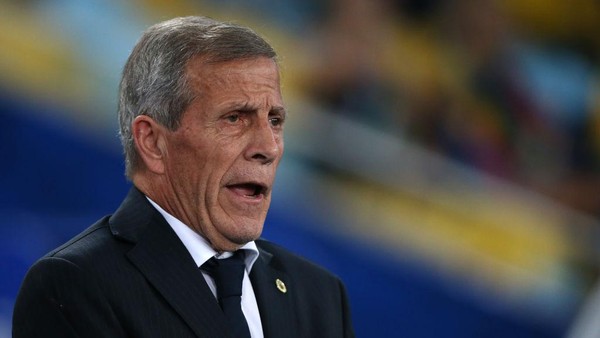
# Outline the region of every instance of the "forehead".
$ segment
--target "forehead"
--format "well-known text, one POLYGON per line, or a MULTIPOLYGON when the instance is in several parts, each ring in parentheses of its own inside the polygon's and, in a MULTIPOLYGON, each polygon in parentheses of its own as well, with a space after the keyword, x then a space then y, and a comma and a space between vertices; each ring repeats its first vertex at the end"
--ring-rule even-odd
POLYGON ((190 61, 186 67, 187 77, 192 88, 196 90, 198 95, 208 94, 217 91, 231 91, 237 88, 242 88, 247 91, 271 89, 280 92, 279 68, 277 64, 273 59, 265 57, 261 57, 212 63, 205 61, 201 56, 190 61))

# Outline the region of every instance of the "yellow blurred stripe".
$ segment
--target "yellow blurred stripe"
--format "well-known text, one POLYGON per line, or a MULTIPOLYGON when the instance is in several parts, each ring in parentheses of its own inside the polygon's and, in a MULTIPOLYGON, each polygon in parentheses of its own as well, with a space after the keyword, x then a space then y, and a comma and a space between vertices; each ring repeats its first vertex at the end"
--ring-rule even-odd
POLYGON ((46 24, 31 12, 19 7, 5 3, 0 14, 0 43, 3 47, 0 56, 0 70, 3 75, 0 80, 5 88, 59 101, 76 102, 82 103, 92 90, 89 75, 82 64, 74 55, 72 46, 46 24))
POLYGON ((429 191, 426 199, 399 192, 386 191, 379 186, 352 180, 331 181, 330 189, 342 192, 339 196, 344 199, 346 217, 355 220, 348 224, 356 236, 378 243, 383 247, 396 249, 399 255, 413 254, 435 266, 452 274, 467 276, 500 293, 521 294, 549 283, 560 283, 556 275, 562 265, 568 262, 574 250, 561 225, 564 220, 525 205, 493 196, 449 195, 443 192, 429 191))

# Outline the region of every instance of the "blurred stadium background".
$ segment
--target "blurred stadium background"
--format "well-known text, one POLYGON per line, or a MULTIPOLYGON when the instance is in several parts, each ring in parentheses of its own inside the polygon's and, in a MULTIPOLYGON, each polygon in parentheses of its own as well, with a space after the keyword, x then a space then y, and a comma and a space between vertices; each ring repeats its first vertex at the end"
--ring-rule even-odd
POLYGON ((0 337, 9 337, 12 306, 25 271, 36 259, 117 207, 129 186, 124 177, 115 113, 119 73, 134 43, 147 25, 175 16, 199 14, 251 26, 272 41, 281 56, 285 98, 291 114, 287 125, 286 154, 278 175, 277 189, 264 236, 316 261, 338 274, 348 285, 357 337, 562 337, 597 279, 600 263, 600 176, 600 2, 593 0, 327 0, 172 1, 148 0, 0 0, 0 337))

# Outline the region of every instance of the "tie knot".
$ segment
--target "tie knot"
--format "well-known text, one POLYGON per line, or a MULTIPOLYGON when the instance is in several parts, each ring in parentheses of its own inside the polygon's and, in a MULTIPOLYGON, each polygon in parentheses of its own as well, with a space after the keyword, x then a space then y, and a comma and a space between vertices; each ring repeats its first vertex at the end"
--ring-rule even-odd
POLYGON ((225 259, 217 259, 214 257, 202 265, 202 269, 208 273, 214 280, 217 288, 217 297, 220 301, 225 298, 230 297, 240 297, 242 294, 242 283, 244 276, 245 265, 243 252, 239 250, 232 256, 225 259))

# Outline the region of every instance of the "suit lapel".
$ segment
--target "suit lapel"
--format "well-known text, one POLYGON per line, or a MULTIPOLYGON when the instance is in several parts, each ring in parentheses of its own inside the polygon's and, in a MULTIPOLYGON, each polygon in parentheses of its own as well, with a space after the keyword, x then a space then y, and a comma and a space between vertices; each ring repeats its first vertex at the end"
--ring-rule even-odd
POLYGON ((116 236, 136 243, 132 250, 127 253, 129 259, 184 320, 199 337, 223 337, 228 330, 227 324, 218 304, 207 285, 200 271, 180 240, 168 224, 137 189, 133 188, 129 195, 115 214, 111 219, 111 229, 116 236))
POLYGON ((281 269, 277 268, 277 260, 271 253, 259 248, 260 253, 259 257, 253 266, 250 277, 257 301, 260 313, 263 330, 265 337, 293 337, 298 330, 296 328, 296 323, 294 311, 295 307, 293 303, 294 284, 287 274, 281 269), (278 278, 285 286, 285 293, 277 287, 277 283, 278 278))

